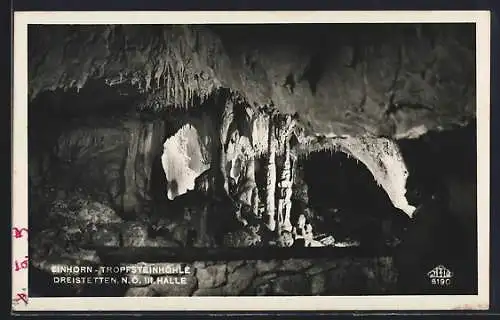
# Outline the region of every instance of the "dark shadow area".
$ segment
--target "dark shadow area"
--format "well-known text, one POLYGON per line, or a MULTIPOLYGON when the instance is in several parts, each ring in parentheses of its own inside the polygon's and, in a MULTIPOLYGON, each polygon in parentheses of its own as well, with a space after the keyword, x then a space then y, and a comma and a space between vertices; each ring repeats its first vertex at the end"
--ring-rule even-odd
POLYGON ((476 141, 476 126, 473 124, 467 127, 450 132, 430 133, 418 139, 400 141, 399 143, 410 173, 407 183, 407 197, 412 204, 418 208, 398 253, 397 258, 401 279, 402 290, 408 293, 423 292, 432 293, 475 292, 477 288, 477 248, 476 141), (451 280, 453 284, 446 286, 434 286, 426 273, 438 265, 443 265, 453 273, 451 280))
POLYGON ((304 179, 308 187, 309 207, 316 211, 319 218, 317 225, 318 233, 332 233, 334 238, 341 241, 350 240, 360 241, 362 246, 381 246, 400 236, 408 220, 408 216, 400 210, 394 207, 385 191, 378 186, 373 176, 365 166, 356 159, 351 158, 342 152, 323 151, 310 154, 304 162, 304 179))
POLYGON ((160 205, 164 204, 166 201, 167 180, 165 174, 162 164, 161 159, 162 155, 158 154, 153 161, 151 179, 151 193, 152 201, 157 204, 160 205))

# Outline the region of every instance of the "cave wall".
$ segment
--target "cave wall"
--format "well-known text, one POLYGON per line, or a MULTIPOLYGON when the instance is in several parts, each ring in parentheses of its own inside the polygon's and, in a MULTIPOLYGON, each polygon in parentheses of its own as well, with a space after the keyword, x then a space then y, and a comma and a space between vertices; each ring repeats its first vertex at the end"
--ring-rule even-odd
MULTIPOLYGON (((155 284, 145 286, 144 278, 150 275, 129 275, 133 277, 139 277, 139 282, 127 290, 126 296, 258 296, 301 295, 305 296, 318 295, 348 295, 389 294, 396 291, 397 275, 390 257, 362 258, 355 259, 349 258, 305 260, 297 259, 263 261, 197 262, 191 265, 191 274, 187 276, 187 285, 155 284)), ((154 266, 163 264, 150 264, 154 266)))
MULTIPOLYGON (((95 118, 83 120, 75 120, 67 124, 65 129, 57 133, 49 133, 57 137, 52 145, 47 145, 42 149, 30 154, 30 178, 33 190, 38 190, 48 203, 55 198, 62 199, 75 190, 91 197, 95 200, 110 205, 118 211, 128 214, 140 213, 142 209, 141 205, 150 200, 150 189, 151 173, 154 157, 161 153, 161 147, 164 137, 164 123, 160 120, 142 120, 138 118, 129 117, 121 119, 103 119, 95 118)), ((43 136, 45 132, 37 132, 38 136, 43 136)), ((36 140, 29 143, 36 145, 36 140)))
MULTIPOLYGON (((111 285, 106 287, 107 291, 114 291, 114 296, 159 296, 164 297, 187 296, 298 296, 373 295, 391 294, 395 293, 397 288, 397 272, 390 257, 380 257, 376 258, 334 258, 310 260, 304 259, 268 260, 252 260, 182 263, 162 263, 120 264, 122 268, 130 267, 130 271, 133 267, 162 269, 165 271, 151 274, 146 271, 131 273, 124 273, 117 276, 128 278, 128 285, 123 286, 111 285), (167 274, 165 270, 180 270, 189 267, 189 274, 180 274, 174 271, 167 274), (157 283, 150 283, 159 278, 168 279, 157 283), (180 284, 181 278, 185 279, 184 283, 180 284), (176 285, 168 281, 177 281, 176 285)), ((72 292, 78 296, 92 293, 96 291, 104 292, 102 287, 80 285, 60 284, 52 290, 72 292)), ((46 290, 54 284, 44 285, 42 280, 32 290, 43 296, 51 296, 55 293, 46 290)), ((48 274, 50 274, 50 265, 46 266, 48 274)))

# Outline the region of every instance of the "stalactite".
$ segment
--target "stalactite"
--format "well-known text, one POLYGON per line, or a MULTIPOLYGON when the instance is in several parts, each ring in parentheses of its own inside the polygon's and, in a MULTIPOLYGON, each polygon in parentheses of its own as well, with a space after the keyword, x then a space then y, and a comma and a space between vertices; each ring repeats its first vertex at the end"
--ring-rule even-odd
POLYGON ((178 96, 178 81, 176 77, 173 78, 174 82, 173 80, 174 94, 174 99, 173 103, 176 107, 177 106, 178 96))
POLYGON ((187 93, 187 87, 185 82, 183 78, 181 83, 182 93, 182 103, 185 107, 185 109, 188 109, 187 93))
POLYGON ((170 102, 170 91, 171 87, 170 74, 170 66, 167 62, 167 68, 165 77, 164 81, 166 81, 166 86, 167 100, 169 104, 170 102))
POLYGON ((268 160, 267 165, 266 188, 266 213, 267 217, 266 225, 269 230, 274 231, 276 227, 275 212, 275 195, 276 173, 276 165, 275 161, 276 151, 276 143, 274 135, 274 126, 272 116, 270 116, 268 135, 268 160))
POLYGON ((153 77, 156 83, 156 89, 158 90, 160 89, 160 85, 162 74, 163 76, 165 62, 164 60, 160 60, 157 67, 156 68, 155 72, 154 77, 153 77))

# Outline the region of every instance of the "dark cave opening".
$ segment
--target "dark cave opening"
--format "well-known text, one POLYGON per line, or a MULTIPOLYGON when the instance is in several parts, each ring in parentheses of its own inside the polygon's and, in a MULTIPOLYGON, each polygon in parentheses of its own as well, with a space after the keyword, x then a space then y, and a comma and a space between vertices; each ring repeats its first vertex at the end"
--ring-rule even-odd
POLYGON ((457 211, 468 211, 468 215, 476 217, 476 192, 463 192, 453 193, 463 188, 475 188, 477 181, 477 151, 476 132, 477 128, 474 122, 466 127, 444 132, 430 132, 417 139, 409 139, 399 140, 398 144, 410 173, 414 172, 412 180, 426 188, 433 189, 441 189, 449 194, 449 208, 457 211), (463 193, 466 197, 458 196, 463 193))
POLYGON ((356 159, 349 157, 344 153, 332 151, 321 151, 312 153, 303 160, 304 179, 308 188, 309 207, 316 213, 316 229, 318 233, 332 234, 335 239, 341 241, 354 240, 364 246, 377 244, 381 245, 398 239, 408 222, 408 216, 400 210, 394 207, 385 191, 376 182, 373 176, 365 166, 356 159))
POLYGON ((477 128, 475 122, 465 127, 446 132, 431 132, 417 139, 400 140, 398 143, 410 174, 407 183, 407 189, 417 188, 426 194, 437 194, 443 203, 442 205, 449 214, 448 219, 453 219, 460 229, 460 237, 465 237, 472 243, 476 243, 475 239, 477 234, 477 189, 477 151, 476 132, 477 128))
POLYGON ((164 205, 167 200, 166 198, 167 182, 161 160, 161 153, 155 156, 153 161, 152 168, 151 181, 150 192, 153 203, 157 206, 164 205))

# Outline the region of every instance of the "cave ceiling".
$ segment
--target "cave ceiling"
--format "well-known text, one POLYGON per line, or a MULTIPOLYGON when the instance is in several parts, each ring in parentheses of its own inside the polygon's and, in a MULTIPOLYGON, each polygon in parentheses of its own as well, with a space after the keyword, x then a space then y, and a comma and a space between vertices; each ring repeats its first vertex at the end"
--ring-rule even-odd
POLYGON ((206 26, 201 25, 179 26, 147 25, 92 25, 66 26, 58 25, 30 26, 29 39, 29 94, 31 101, 41 92, 59 89, 81 89, 91 80, 98 79, 110 86, 133 86, 148 97, 144 102, 149 108, 160 109, 191 106, 196 97, 203 100, 219 88, 225 88, 242 97, 252 106, 272 105, 283 113, 298 114, 300 123, 309 134, 329 137, 346 135, 353 136, 384 137, 395 139, 415 137, 432 130, 439 131, 466 125, 475 118, 475 25, 390 24, 318 25, 286 25, 262 26, 228 25, 206 26))

